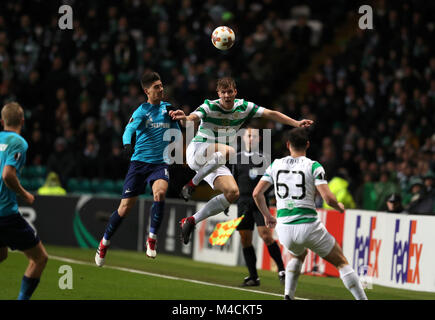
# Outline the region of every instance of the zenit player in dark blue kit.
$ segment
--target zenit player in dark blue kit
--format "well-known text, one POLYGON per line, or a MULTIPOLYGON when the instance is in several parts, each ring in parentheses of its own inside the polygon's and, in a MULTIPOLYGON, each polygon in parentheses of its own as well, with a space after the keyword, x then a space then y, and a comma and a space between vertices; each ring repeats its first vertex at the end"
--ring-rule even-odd
POLYGON ((154 202, 151 208, 151 222, 149 235, 146 244, 146 255, 151 258, 156 258, 156 241, 159 228, 163 218, 164 208, 164 202, 169 180, 168 165, 168 156, 165 152, 169 142, 164 139, 165 132, 170 129, 180 129, 177 123, 169 118, 168 111, 171 107, 169 103, 163 101, 163 86, 159 75, 154 72, 147 72, 142 76, 141 84, 148 101, 140 105, 134 112, 124 131, 123 138, 124 151, 131 157, 130 165, 124 183, 122 197, 119 207, 111 216, 105 232, 97 250, 95 261, 98 266, 103 266, 107 250, 110 244, 110 239, 125 217, 131 210, 135 204, 139 195, 144 193, 147 184, 151 184, 154 202), (136 143, 133 152, 132 141, 132 136, 136 132, 136 143))
POLYGON ((29 300, 39 282, 42 273, 46 265, 48 258, 46 251, 39 238, 34 231, 18 211, 18 206, 15 194, 19 194, 27 203, 32 204, 34 201, 34 196, 24 189, 21 185, 19 179, 20 172, 25 162, 28 145, 24 138, 20 136, 21 129, 24 123, 24 113, 22 108, 17 102, 12 102, 6 104, 1 111, 1 121, 4 131, 0 132, 0 163, 1 169, 0 192, 0 263, 7 258, 8 252, 7 246, 13 250, 17 249, 23 252, 29 260, 29 264, 24 274, 18 299, 21 300, 29 300))

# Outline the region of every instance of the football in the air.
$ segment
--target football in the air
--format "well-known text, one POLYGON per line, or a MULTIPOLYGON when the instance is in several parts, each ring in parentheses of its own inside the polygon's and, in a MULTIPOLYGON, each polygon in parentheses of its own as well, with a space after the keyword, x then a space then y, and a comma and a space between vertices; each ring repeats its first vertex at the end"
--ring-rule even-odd
POLYGON ((220 50, 227 50, 231 48, 234 44, 235 40, 235 35, 234 31, 230 28, 226 26, 219 26, 212 32, 211 39, 212 42, 215 47, 220 50))

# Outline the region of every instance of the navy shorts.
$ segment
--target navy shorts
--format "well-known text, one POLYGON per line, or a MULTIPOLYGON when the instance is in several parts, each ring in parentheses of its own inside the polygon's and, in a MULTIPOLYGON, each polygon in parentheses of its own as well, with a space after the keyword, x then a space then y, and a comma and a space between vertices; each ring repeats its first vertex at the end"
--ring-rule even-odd
POLYGON ((254 230, 254 225, 261 226, 265 226, 264 218, 262 214, 256 205, 255 202, 251 196, 241 196, 237 202, 238 212, 238 217, 245 216, 237 227, 237 230, 254 230))
POLYGON ((169 181, 169 172, 167 164, 158 164, 146 163, 138 161, 131 161, 129 167, 124 183, 122 195, 122 199, 137 196, 144 193, 147 185, 149 183, 151 187, 155 180, 161 179, 169 181))
POLYGON ((14 214, 4 217, 0 217, 0 247, 9 247, 12 251, 17 249, 23 251, 32 248, 37 245, 40 241, 39 237, 35 233, 33 229, 23 217, 19 214, 14 214))

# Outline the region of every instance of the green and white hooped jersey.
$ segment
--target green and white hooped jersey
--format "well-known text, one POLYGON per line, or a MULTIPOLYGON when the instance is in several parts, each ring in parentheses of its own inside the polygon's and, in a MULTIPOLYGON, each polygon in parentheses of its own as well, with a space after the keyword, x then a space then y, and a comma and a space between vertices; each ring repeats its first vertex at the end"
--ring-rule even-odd
POLYGON ((201 121, 196 135, 192 141, 195 142, 207 142, 212 143, 219 142, 228 144, 233 142, 240 127, 247 121, 254 117, 259 117, 263 114, 264 108, 243 99, 235 99, 232 110, 224 110, 220 103, 220 99, 214 100, 210 100, 206 99, 203 104, 196 109, 193 113, 200 117, 201 121))
POLYGON ((270 165, 261 179, 273 184, 275 193, 277 210, 277 223, 288 224, 310 223, 317 220, 317 214, 315 204, 316 185, 327 184, 324 168, 319 163, 304 156, 295 158, 288 156, 284 158, 277 159, 270 165))

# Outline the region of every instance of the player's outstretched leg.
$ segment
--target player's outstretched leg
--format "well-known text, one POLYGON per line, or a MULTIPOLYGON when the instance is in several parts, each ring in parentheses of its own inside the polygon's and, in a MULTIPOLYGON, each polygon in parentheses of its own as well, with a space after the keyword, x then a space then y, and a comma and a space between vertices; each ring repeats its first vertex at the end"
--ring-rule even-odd
POLYGON ((285 274, 286 272, 285 281, 285 300, 295 300, 295 293, 297 285, 298 279, 300 275, 303 262, 307 253, 306 249, 303 254, 299 256, 290 255, 291 257, 286 267, 285 274))
POLYGON ((335 242, 333 249, 331 251, 324 259, 332 264, 339 270, 340 276, 343 282, 345 287, 350 291, 356 300, 367 300, 367 297, 362 286, 358 276, 353 269, 349 264, 347 260, 344 256, 342 250, 339 245, 335 242))
POLYGON ((40 282, 40 278, 48 260, 48 256, 46 251, 44 247, 40 241, 37 245, 32 248, 23 251, 26 256, 29 260, 29 264, 23 276, 20 290, 18 300, 29 300, 40 282))
POLYGON ((113 235, 119 227, 126 216, 134 205, 138 197, 128 198, 122 199, 118 209, 114 211, 109 219, 104 235, 100 242, 95 255, 95 261, 96 265, 101 267, 104 265, 107 252, 110 245, 110 240, 113 235))
POLYGON ((164 215, 165 199, 166 192, 168 187, 168 182, 163 179, 159 179, 154 182, 152 186, 154 202, 151 208, 151 220, 149 233, 148 238, 146 242, 146 256, 153 259, 155 258, 157 253, 156 250, 157 235, 164 215))
POLYGON ((210 200, 196 213, 191 217, 184 218, 180 221, 181 227, 181 234, 182 240, 184 244, 188 244, 191 235, 197 223, 209 217, 220 213, 224 211, 233 203, 237 200, 239 196, 239 192, 238 187, 235 181, 233 176, 230 175, 226 176, 219 176, 214 180, 214 184, 215 190, 218 190, 224 193, 215 197, 210 200))

